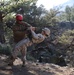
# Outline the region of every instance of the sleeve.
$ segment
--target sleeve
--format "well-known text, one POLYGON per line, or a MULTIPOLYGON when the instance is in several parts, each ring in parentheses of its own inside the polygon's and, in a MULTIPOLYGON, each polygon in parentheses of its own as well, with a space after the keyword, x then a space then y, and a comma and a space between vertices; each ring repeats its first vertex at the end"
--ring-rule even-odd
POLYGON ((43 38, 45 37, 41 35, 43 34, 37 34, 33 31, 31 31, 32 35, 33 38, 37 40, 45 39, 43 38))
POLYGON ((31 26, 29 23, 25 22, 26 26, 29 27, 31 26))
POLYGON ((32 36, 34 39, 38 39, 39 38, 37 34, 33 31, 31 31, 32 35, 32 36))

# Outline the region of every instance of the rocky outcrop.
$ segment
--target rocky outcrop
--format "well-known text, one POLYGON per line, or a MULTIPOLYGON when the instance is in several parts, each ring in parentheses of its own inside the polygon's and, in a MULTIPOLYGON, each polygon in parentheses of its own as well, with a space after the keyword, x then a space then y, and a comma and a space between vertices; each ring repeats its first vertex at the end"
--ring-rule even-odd
POLYGON ((22 64, 20 59, 16 59, 15 63, 14 61, 14 66, 6 66, 8 65, 4 62, 2 61, 5 60, 6 56, 5 55, 1 55, 3 56, 0 56, 0 75, 74 75, 74 68, 68 66, 62 67, 61 67, 57 65, 45 63, 41 63, 29 61, 26 62, 26 66, 25 67, 21 67, 21 63, 22 64))

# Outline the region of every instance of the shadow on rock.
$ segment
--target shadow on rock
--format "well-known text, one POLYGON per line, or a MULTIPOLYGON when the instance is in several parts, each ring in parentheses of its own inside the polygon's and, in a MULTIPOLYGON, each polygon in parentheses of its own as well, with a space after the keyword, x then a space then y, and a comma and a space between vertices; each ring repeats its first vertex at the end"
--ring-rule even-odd
POLYGON ((27 68, 28 67, 15 66, 9 67, 11 66, 2 66, 4 67, 0 67, 0 75, 33 75, 35 74, 30 73, 27 68))
POLYGON ((30 73, 27 67, 25 66, 26 67, 14 66, 13 65, 12 70, 13 75, 35 75, 31 73, 30 73))

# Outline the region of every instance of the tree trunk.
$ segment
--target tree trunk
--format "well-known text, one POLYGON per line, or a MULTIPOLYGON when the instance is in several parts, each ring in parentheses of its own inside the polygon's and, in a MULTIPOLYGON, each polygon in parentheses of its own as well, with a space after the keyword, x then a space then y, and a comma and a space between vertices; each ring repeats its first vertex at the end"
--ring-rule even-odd
POLYGON ((0 43, 5 43, 4 31, 3 24, 3 19, 5 16, 5 14, 4 16, 2 11, 0 11, 0 43))
POLYGON ((4 31, 3 25, 4 24, 0 22, 0 41, 1 43, 5 43, 4 31))

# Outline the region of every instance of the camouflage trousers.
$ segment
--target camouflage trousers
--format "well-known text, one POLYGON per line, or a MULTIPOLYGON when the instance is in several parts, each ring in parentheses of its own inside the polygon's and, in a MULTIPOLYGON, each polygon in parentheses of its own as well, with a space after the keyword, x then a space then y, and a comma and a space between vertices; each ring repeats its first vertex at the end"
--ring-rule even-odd
POLYGON ((28 39, 30 38, 25 38, 27 39, 24 39, 17 43, 18 44, 14 43, 13 46, 12 55, 14 59, 16 59, 19 52, 21 52, 21 58, 24 63, 25 63, 26 59, 26 57, 27 47, 31 46, 33 43, 28 39))

